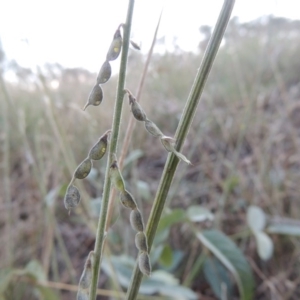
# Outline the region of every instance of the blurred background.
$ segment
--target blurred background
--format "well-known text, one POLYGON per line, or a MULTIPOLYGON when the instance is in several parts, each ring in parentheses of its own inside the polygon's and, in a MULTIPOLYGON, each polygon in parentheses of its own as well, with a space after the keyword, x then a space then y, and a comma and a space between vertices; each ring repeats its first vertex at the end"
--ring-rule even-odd
MULTIPOLYGON (((188 166, 180 162, 166 205, 164 217, 151 253, 153 276, 143 282, 140 299, 239 299, 234 279, 228 270, 203 247, 193 234, 193 228, 202 231, 214 229, 223 233, 237 245, 249 263, 255 282, 254 299, 300 299, 300 293, 300 79, 300 10, 297 1, 241 1, 237 2, 182 152, 194 165, 188 166), (254 234, 255 220, 263 222, 264 237, 260 239, 254 234)), ((89 177, 77 183, 83 198, 79 207, 69 216, 63 204, 63 197, 75 169, 98 139, 111 126, 120 59, 112 62, 113 76, 103 87, 104 99, 100 106, 82 110, 102 64, 116 28, 125 21, 127 1, 90 1, 3 1, 0 16, 0 106, 0 179, 0 299, 10 300, 27 299, 75 299, 78 282, 88 253, 93 250, 103 188, 106 158, 95 163, 89 177)), ((184 106, 223 1, 136 1, 131 38, 141 47, 141 51, 130 49, 126 87, 136 93, 160 13, 163 8, 161 23, 140 103, 149 117, 169 136, 174 136, 184 106)), ((122 173, 129 189, 134 194, 146 222, 147 221, 167 155, 159 140, 147 134, 142 123, 136 123, 122 173)), ((129 213, 115 198, 112 225, 108 233, 99 284, 99 299, 119 299, 128 284, 137 254, 134 242, 135 234, 129 225, 129 213)), ((124 106, 119 147, 121 149, 130 114, 127 98, 124 106)))

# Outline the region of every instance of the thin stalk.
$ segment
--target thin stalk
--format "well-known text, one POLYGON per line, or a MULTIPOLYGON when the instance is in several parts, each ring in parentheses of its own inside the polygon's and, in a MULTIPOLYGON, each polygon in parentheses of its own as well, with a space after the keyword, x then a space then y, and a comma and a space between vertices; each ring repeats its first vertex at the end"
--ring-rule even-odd
MULTIPOLYGON (((225 0, 215 28, 207 47, 201 64, 188 98, 180 121, 175 135, 176 141, 176 150, 180 152, 182 146, 191 124, 205 84, 217 53, 234 5, 235 0, 225 0)), ((166 162, 162 176, 146 228, 146 233, 148 240, 148 246, 150 251, 156 231, 164 206, 179 160, 174 154, 170 153, 166 162)), ((142 278, 142 274, 139 269, 138 263, 136 263, 133 275, 125 299, 132 300, 136 299, 142 278)))
POLYGON ((129 47, 131 26, 134 6, 134 0, 129 0, 126 22, 124 26, 123 45, 120 67, 117 93, 114 111, 113 123, 106 170, 103 195, 100 215, 97 230, 95 246, 94 250, 95 256, 93 266, 93 274, 89 300, 93 300, 96 299, 96 294, 97 288, 100 269, 100 265, 104 241, 106 233, 105 229, 111 184, 111 181, 109 177, 109 169, 113 160, 113 156, 117 150, 118 141, 121 119, 123 102, 126 72, 128 52, 129 47))

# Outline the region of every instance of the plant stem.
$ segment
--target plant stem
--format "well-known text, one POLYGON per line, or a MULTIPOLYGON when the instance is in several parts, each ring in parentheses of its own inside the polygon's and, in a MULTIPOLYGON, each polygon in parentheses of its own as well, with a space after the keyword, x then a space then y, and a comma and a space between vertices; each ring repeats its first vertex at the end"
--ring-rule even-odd
MULTIPOLYGON (((215 28, 206 50, 201 64, 188 98, 180 121, 175 135, 176 141, 176 149, 179 153, 192 122, 194 116, 205 84, 221 42, 223 36, 231 14, 235 0, 225 0, 215 28)), ((173 179, 179 160, 175 155, 171 153, 168 156, 156 195, 146 228, 146 233, 148 240, 148 246, 150 251, 154 238, 155 234, 164 206, 165 201, 173 179)), ((138 293, 142 278, 142 274, 139 269, 138 263, 136 263, 133 275, 125 298, 129 300, 134 300, 138 293)))
POLYGON ((100 215, 97 230, 95 246, 94 250, 95 254, 93 266, 93 274, 89 300, 95 300, 100 269, 101 256, 103 251, 104 238, 106 234, 105 229, 111 184, 111 181, 109 177, 109 169, 113 159, 113 154, 116 154, 117 148, 122 111, 124 93, 126 69, 130 37, 130 33, 134 6, 134 0, 129 0, 126 22, 124 26, 123 43, 119 76, 116 100, 115 104, 111 139, 109 149, 105 178, 103 195, 100 215))

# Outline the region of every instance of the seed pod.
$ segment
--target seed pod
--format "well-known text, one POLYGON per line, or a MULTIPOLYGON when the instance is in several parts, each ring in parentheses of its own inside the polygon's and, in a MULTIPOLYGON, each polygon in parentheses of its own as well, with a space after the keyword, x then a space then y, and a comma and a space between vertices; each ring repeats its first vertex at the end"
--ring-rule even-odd
POLYGON ((112 130, 108 130, 104 135, 100 137, 97 143, 90 149, 89 154, 89 158, 95 160, 100 160, 104 155, 106 153, 108 141, 108 136, 111 131, 112 130))
POLYGON ((156 137, 161 137, 165 135, 161 132, 161 131, 151 120, 147 119, 145 121, 145 127, 147 131, 151 134, 156 137))
POLYGON ((119 27, 115 32, 112 43, 111 44, 106 57, 108 61, 111 61, 116 59, 119 55, 121 51, 122 43, 122 37, 120 31, 119 27))
POLYGON ((168 152, 172 152, 173 153, 180 159, 185 162, 189 164, 191 164, 191 162, 182 154, 176 150, 173 144, 175 139, 168 137, 165 136, 161 138, 161 142, 162 144, 168 152))
POLYGON ((98 74, 97 79, 97 84, 101 84, 105 83, 110 79, 112 71, 111 66, 109 62, 110 61, 105 61, 101 67, 101 68, 98 74))
POLYGON ((66 192, 64 199, 64 203, 65 207, 67 210, 71 210, 71 209, 76 207, 79 204, 80 200, 80 195, 79 191, 76 186, 72 185, 69 185, 66 192))
POLYGON ((120 200, 124 207, 134 209, 138 208, 137 207, 136 203, 133 197, 129 192, 125 190, 126 191, 121 192, 120 195, 120 200))
POLYGON ((131 110, 133 115, 137 120, 142 121, 146 121, 147 117, 141 106, 136 100, 133 96, 134 95, 129 94, 129 102, 131 106, 131 110))
POLYGON ((148 248, 147 239, 144 232, 138 232, 135 237, 135 244, 138 250, 148 252, 148 248))
POLYGON ((92 160, 91 162, 90 158, 86 158, 77 168, 75 171, 73 176, 78 179, 85 179, 83 178, 87 177, 91 170, 92 164, 92 160))
POLYGON ((77 300, 89 300, 89 290, 85 290, 79 289, 77 295, 77 300))
POLYGON ((139 268, 141 272, 145 275, 150 276, 151 272, 151 267, 150 260, 149 256, 147 252, 141 252, 139 255, 139 268))
POLYGON ((132 209, 130 216, 130 222, 133 229, 139 232, 140 232, 144 231, 144 227, 143 220, 142 216, 139 210, 137 208, 133 210, 132 209))
POLYGON ((83 272, 80 279, 79 284, 79 288, 82 289, 87 289, 90 287, 92 280, 92 258, 91 258, 94 252, 92 251, 91 251, 85 263, 83 272))
POLYGON ((122 176, 119 170, 116 159, 111 165, 110 168, 110 175, 112 182, 117 189, 122 192, 126 191, 125 190, 125 184, 122 176))
POLYGON ((93 88, 89 95, 87 102, 84 107, 83 110, 84 110, 89 106, 91 105, 96 106, 100 105, 103 99, 103 91, 99 84, 96 84, 93 88))
POLYGON ((130 40, 130 42, 134 49, 139 50, 141 50, 138 44, 136 43, 132 40, 130 40))

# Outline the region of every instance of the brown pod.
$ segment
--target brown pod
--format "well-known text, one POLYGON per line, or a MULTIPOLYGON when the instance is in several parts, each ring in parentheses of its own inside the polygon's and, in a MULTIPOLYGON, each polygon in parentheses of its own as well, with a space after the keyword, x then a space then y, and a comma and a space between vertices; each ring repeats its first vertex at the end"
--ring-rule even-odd
POLYGON ((145 121, 145 127, 147 131, 151 134, 156 137, 161 137, 165 135, 161 132, 161 131, 151 120, 147 119, 145 121))
POLYGON ((138 250, 148 252, 148 248, 147 239, 144 232, 138 232, 135 237, 135 244, 138 250))
POLYGON ((150 276, 151 272, 151 267, 150 260, 149 256, 147 252, 141 252, 138 259, 139 261, 139 268, 141 272, 145 275, 150 276))
POLYGON ((103 91, 99 84, 96 84, 93 88, 89 95, 87 102, 84 107, 83 110, 84 110, 89 106, 91 105, 96 106, 100 105, 103 99, 103 91))
POLYGON ((109 62, 110 61, 105 61, 101 67, 101 68, 98 74, 97 79, 97 84, 101 84, 105 83, 110 79, 112 71, 111 66, 109 62))
POLYGON ((103 136, 99 138, 98 142, 90 149, 89 154, 89 158, 95 160, 99 160, 103 157, 106 152, 108 143, 108 136, 111 131, 109 129, 103 136))
POLYGON ((140 121, 146 121, 147 117, 141 106, 131 94, 129 94, 129 102, 131 106, 131 110, 133 115, 135 118, 136 119, 140 121))
POLYGON ((126 190, 120 193, 120 200, 124 207, 133 209, 137 208, 137 207, 136 203, 132 195, 126 190))
POLYGON ((122 45, 122 37, 120 31, 120 29, 117 29, 114 35, 113 40, 111 44, 106 57, 108 61, 111 61, 116 59, 119 55, 121 51, 122 45))
POLYGON ((79 191, 76 186, 72 185, 69 185, 66 192, 64 199, 64 203, 65 207, 67 210, 71 210, 71 209, 76 207, 79 204, 80 200, 80 195, 79 191))
POLYGON ((74 177, 78 179, 85 179, 83 178, 87 177, 91 170, 92 166, 92 160, 91 162, 90 158, 86 158, 77 168, 74 173, 74 177))
POLYGON ((139 232, 140 232, 144 231, 144 227, 143 220, 142 216, 139 210, 137 208, 133 210, 132 209, 130 216, 130 222, 133 229, 139 232))

